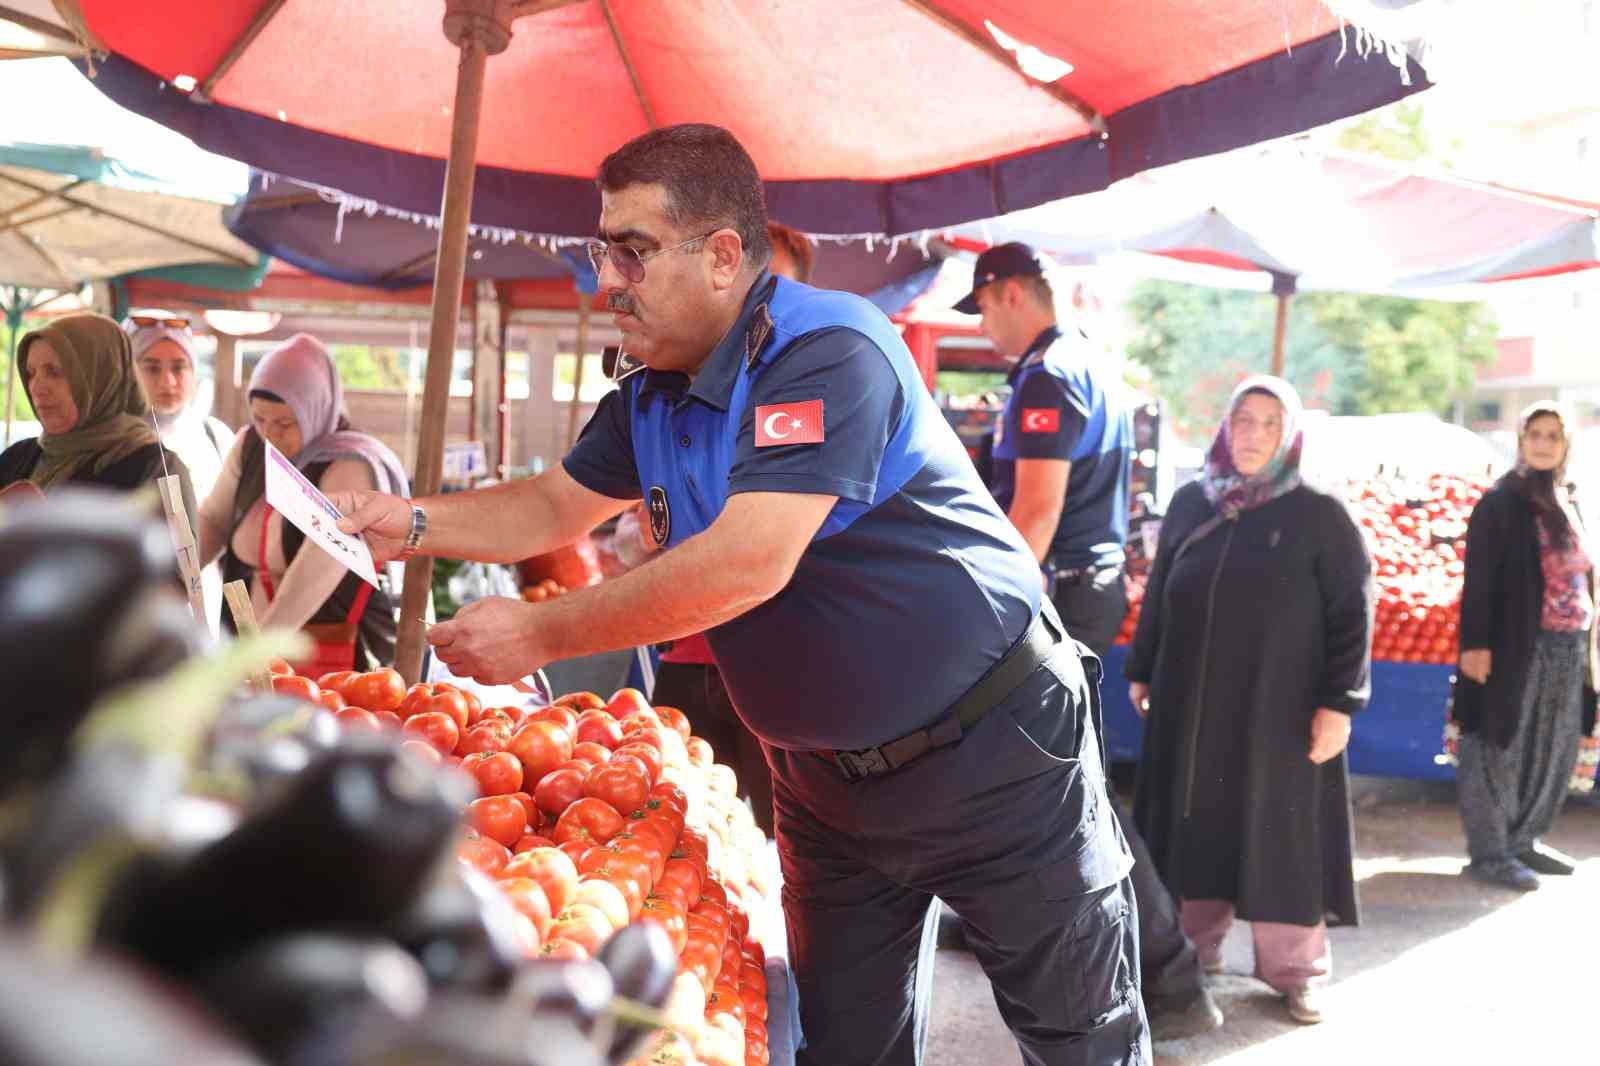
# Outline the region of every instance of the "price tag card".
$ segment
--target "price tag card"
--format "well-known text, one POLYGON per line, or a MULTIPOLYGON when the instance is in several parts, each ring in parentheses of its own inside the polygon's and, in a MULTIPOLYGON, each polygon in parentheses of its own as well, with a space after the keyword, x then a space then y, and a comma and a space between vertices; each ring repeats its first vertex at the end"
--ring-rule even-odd
POLYGON ((268 504, 321 548, 374 587, 378 587, 377 573, 369 545, 360 537, 342 533, 335 524, 342 516, 325 495, 270 443, 263 442, 266 450, 265 491, 268 504))
POLYGON ((443 453, 442 474, 443 480, 453 482, 466 482, 489 473, 485 447, 483 441, 468 441, 445 445, 443 453))

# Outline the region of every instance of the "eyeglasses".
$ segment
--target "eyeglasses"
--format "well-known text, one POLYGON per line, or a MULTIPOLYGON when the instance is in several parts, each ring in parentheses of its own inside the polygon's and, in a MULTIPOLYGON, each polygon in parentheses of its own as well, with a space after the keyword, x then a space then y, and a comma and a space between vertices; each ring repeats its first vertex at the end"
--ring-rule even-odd
POLYGON ((645 262, 656 257, 705 240, 717 232, 713 230, 670 247, 645 254, 641 254, 629 245, 596 239, 586 242, 584 246, 596 274, 602 273, 606 259, 629 284, 640 284, 645 278, 645 262))
POLYGON ((146 315, 132 315, 127 319, 131 325, 137 329, 154 328, 162 328, 187 331, 191 328, 192 320, 185 317, 166 317, 146 315))

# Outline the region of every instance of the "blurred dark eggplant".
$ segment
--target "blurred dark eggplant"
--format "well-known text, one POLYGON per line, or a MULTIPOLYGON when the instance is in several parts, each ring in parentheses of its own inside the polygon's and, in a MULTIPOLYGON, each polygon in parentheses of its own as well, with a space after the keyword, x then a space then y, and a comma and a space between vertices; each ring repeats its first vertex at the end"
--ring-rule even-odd
POLYGON ((205 1064, 209 1066, 266 1066, 265 1061, 241 1043, 189 995, 115 958, 92 955, 70 962, 5 936, 0 941, 0 1061, 10 1066, 166 1066, 170 1064, 205 1064))
POLYGON ((595 960, 562 960, 536 959, 525 964, 516 977, 508 998, 520 1012, 554 1014, 570 1018, 586 1034, 592 1031, 616 993, 610 972, 595 960))
MULTIPOLYGON (((618 930, 602 947, 595 960, 604 966, 612 978, 615 995, 652 1008, 661 1008, 668 1001, 677 971, 678 960, 668 934, 653 921, 628 925, 618 930)), ((613 1016, 615 1027, 607 1049, 608 1056, 612 1062, 624 1062, 638 1054, 649 1036, 660 1028, 658 1024, 638 1021, 622 1014, 613 1016)))
POLYGON ((55 778, 26 797, 14 797, 13 819, 0 840, 0 858, 11 882, 5 911, 13 921, 28 921, 72 863, 91 849, 109 843, 132 847, 154 844, 166 830, 179 799, 184 769, 175 760, 120 745, 90 749, 64 761, 55 778))
POLYGON ((167 529, 125 509, 111 493, 77 490, 57 492, 44 502, 9 511, 0 532, 0 688, 6 692, 0 722, 10 742, 0 747, 0 799, 34 786, 57 771, 69 739, 99 695, 124 682, 158 677, 202 648, 204 633, 177 592, 175 557, 167 529))
POLYGON ((294 934, 254 945, 237 954, 221 958, 194 973, 189 985, 253 1047, 277 1066, 339 1066, 389 1043, 394 1028, 420 1015, 427 1003, 427 980, 416 960, 394 944, 378 939, 312 932, 294 934))
POLYGON ((107 942, 168 972, 182 972, 218 954, 309 927, 384 935, 413 905, 442 863, 454 862, 451 845, 472 788, 464 774, 446 773, 399 750, 396 740, 377 735, 348 735, 331 751, 291 779, 269 801, 248 814, 233 833, 184 860, 169 876, 122 891, 100 932, 107 942))
POLYGON ((433 879, 405 913, 398 918, 389 934, 418 959, 432 984, 464 990, 499 992, 507 988, 523 959, 516 927, 518 915, 506 897, 486 877, 455 862, 439 866, 433 879))
POLYGON ((421 1016, 391 1031, 388 1043, 351 1059, 347 1066, 607 1066, 607 1061, 571 1016, 547 1009, 531 1013, 509 1000, 469 994, 455 994, 435 997, 421 1016))
POLYGON ((327 711, 304 700, 274 693, 243 696, 227 702, 211 729, 204 759, 212 772, 226 780, 242 778, 257 801, 269 798, 262 792, 277 788, 310 766, 312 762, 338 745, 340 732, 336 718, 327 711))

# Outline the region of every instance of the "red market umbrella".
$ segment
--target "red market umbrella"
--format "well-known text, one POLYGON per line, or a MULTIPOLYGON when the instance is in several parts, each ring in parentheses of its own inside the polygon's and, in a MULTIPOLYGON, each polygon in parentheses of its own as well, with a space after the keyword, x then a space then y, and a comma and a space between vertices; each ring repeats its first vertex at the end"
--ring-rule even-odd
MULTIPOLYGON (((1387 103, 1425 86, 1420 68, 1365 49, 1318 0, 1130 0, 1115 4, 1042 4, 1011 0, 446 0, 442 38, 437 5, 386 0, 216 0, 201 6, 186 0, 56 0, 74 12, 109 56, 99 62, 98 84, 119 103, 190 135, 200 146, 271 171, 369 196, 403 209, 431 211, 444 185, 434 324, 415 483, 420 494, 438 486, 445 394, 469 220, 539 233, 583 232, 599 214, 592 176, 605 153, 652 127, 690 120, 726 125, 747 145, 764 175, 773 216, 810 233, 901 233, 993 215, 1097 188, 1144 169, 1289 133, 1387 103)), ((415 558, 408 567, 399 664, 412 680, 421 664, 421 616, 432 564, 415 558)))

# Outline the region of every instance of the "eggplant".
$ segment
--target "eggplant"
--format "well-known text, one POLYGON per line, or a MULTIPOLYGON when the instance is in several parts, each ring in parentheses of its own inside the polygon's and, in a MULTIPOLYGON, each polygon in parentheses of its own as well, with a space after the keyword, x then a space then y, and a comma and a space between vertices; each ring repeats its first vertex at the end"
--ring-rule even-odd
MULTIPOLYGON (((647 922, 630 925, 618 930, 602 947, 596 959, 610 973, 615 995, 652 1008, 660 1008, 667 1002, 677 971, 677 958, 668 935, 658 924, 647 922)), ((625 1062, 639 1054, 645 1042, 660 1026, 652 1024, 641 1024, 626 1017, 616 1017, 614 1031, 607 1047, 607 1055, 612 1062, 625 1062)))
POLYGON ((337 721, 331 713, 302 699, 276 694, 265 694, 236 699, 225 705, 210 731, 205 760, 212 772, 225 780, 242 779, 252 796, 260 801, 338 745, 341 736, 337 721))
POLYGON ((399 947, 382 939, 306 931, 259 943, 197 970, 189 983, 215 1013, 276 1066, 338 1066, 387 1043, 394 1028, 420 1015, 427 1003, 427 980, 417 962, 399 947))
POLYGON ((248 813, 234 832, 183 860, 165 877, 127 887, 100 932, 104 940, 166 971, 180 974, 216 955, 308 927, 383 934, 408 911, 441 864, 453 863, 452 846, 461 814, 473 791, 465 774, 443 772, 400 751, 396 740, 376 735, 352 735, 291 779, 265 803, 248 813))
POLYGON ((555 960, 541 959, 527 963, 518 974, 509 993, 509 999, 519 1012, 557 1015, 571 1019, 585 1034, 592 1032, 614 995, 614 984, 608 970, 595 960, 555 960))
POLYGON ((42 503, 8 512, 0 533, 0 685, 8 695, 0 709, 0 726, 11 741, 0 748, 0 800, 48 779, 58 769, 70 738, 101 693, 124 682, 158 677, 203 648, 204 633, 177 592, 176 565, 169 534, 163 526, 118 506, 115 495, 89 490, 63 490, 42 503))
POLYGON ((114 957, 91 955, 72 962, 5 936, 0 939, 0 1061, 10 1066, 152 1066, 156 1064, 205 1064, 209 1066, 266 1066, 265 1061, 240 1042, 191 996, 114 957))
POLYGON ((505 896, 487 878, 454 862, 439 867, 433 880, 389 931, 396 941, 419 960, 432 985, 491 993, 505 991, 524 958, 516 929, 517 913, 505 896))
POLYGON ((68 761, 49 785, 29 797, 17 797, 17 817, 0 842, 0 852, 11 884, 5 913, 16 922, 29 920, 73 861, 97 846, 152 846, 168 828, 178 804, 183 773, 181 765, 171 758, 144 753, 125 746, 109 746, 89 749, 68 761))
POLYGON ((348 1061, 348 1066, 576 1066, 605 1066, 607 1062, 571 1016, 548 1010, 530 1013, 505 1000, 470 994, 435 996, 424 1013, 408 1025, 394 1028, 385 1047, 372 1048, 348 1061))

